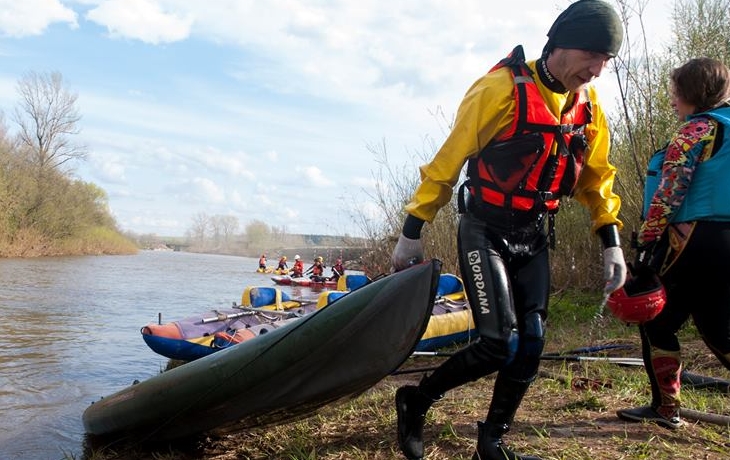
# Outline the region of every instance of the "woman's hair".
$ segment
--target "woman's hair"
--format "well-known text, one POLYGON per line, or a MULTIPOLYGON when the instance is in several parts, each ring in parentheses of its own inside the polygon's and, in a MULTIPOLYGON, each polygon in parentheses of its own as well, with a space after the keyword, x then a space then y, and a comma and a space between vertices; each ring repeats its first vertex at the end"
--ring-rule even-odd
POLYGON ((706 111, 730 100, 730 70, 722 62, 711 58, 703 57, 691 59, 671 72, 670 77, 674 87, 675 94, 687 103, 696 106, 698 112, 706 111))

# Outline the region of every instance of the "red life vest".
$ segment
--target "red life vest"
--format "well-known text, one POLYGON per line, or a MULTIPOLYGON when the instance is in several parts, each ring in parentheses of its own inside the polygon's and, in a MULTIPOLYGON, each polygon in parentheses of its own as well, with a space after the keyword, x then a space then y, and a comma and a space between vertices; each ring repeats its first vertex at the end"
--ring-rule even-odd
POLYGON ((585 90, 576 94, 572 103, 559 118, 552 114, 543 99, 524 58, 522 47, 518 45, 511 54, 492 68, 490 72, 507 66, 513 74, 516 111, 513 122, 507 132, 484 147, 478 156, 469 160, 467 170, 468 180, 466 184, 476 206, 477 213, 490 205, 510 211, 522 211, 531 215, 547 212, 557 212, 560 197, 571 194, 582 168, 587 142, 583 133, 585 126, 592 121, 591 105, 585 90), (557 143, 556 155, 550 155, 554 142, 557 143))

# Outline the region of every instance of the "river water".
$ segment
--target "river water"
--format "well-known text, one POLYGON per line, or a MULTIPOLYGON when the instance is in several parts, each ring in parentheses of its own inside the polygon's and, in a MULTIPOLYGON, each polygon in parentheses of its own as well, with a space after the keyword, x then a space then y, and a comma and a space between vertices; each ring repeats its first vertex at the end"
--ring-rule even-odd
MULTIPOLYGON (((257 260, 252 258, 163 251, 143 251, 132 256, 92 256, 25 259, 0 259, 0 317, 5 325, 0 336, 0 459, 49 460, 68 458, 83 459, 83 437, 82 413, 90 403, 130 385, 135 379, 144 380, 157 374, 167 366, 168 360, 150 350, 141 337, 140 328, 147 323, 158 321, 158 314, 166 322, 240 302, 245 286, 274 286, 269 276, 256 273, 257 260)), ((294 297, 302 293, 290 292, 294 297)))

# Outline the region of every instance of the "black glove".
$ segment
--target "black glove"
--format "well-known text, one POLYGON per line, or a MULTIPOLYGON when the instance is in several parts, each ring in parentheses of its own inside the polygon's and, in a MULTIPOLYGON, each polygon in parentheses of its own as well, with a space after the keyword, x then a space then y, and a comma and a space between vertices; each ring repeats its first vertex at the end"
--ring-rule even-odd
POLYGON ((653 267, 652 261, 656 245, 656 241, 651 242, 639 245, 637 244, 635 248, 635 257, 633 265, 634 270, 638 270, 642 267, 653 267))
POLYGON ((628 296, 633 296, 653 291, 657 289, 661 286, 661 282, 655 270, 650 265, 644 265, 636 267, 629 265, 629 270, 631 275, 624 285, 624 290, 628 296))

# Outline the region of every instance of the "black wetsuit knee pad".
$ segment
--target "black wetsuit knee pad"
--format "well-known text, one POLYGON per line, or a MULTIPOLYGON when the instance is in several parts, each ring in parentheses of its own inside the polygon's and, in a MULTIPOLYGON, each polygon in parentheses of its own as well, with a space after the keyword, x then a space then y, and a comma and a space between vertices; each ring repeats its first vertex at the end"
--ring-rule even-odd
POLYGON ((532 312, 525 316, 524 332, 521 339, 521 343, 524 355, 539 359, 542 353, 544 345, 544 327, 541 315, 537 312, 532 312))
POLYGON ((520 337, 518 351, 516 357, 510 364, 506 372, 511 378, 522 381, 533 381, 537 373, 544 345, 544 331, 542 317, 539 313, 534 312, 526 315, 523 331, 520 337))
POLYGON ((470 346, 473 349, 474 357, 479 360, 491 363, 498 368, 508 364, 514 359, 517 353, 518 336, 515 330, 509 334, 505 339, 498 339, 481 337, 479 341, 470 346))

